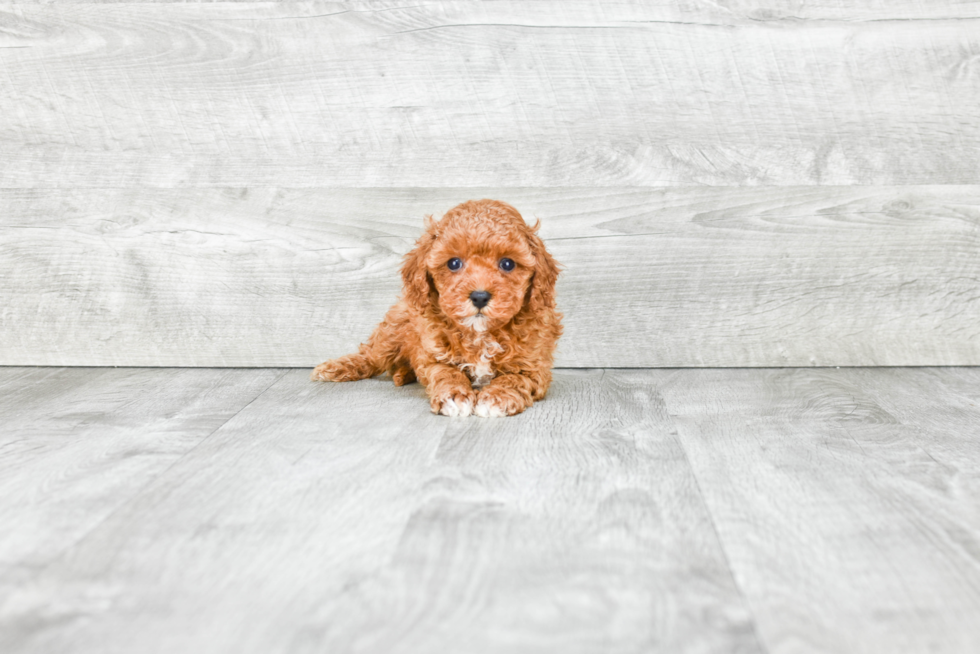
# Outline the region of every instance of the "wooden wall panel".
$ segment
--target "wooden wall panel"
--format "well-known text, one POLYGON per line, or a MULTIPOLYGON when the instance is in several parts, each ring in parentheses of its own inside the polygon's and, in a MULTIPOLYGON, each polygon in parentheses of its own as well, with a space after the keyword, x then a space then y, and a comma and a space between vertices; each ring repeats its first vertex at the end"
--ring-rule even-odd
POLYGON ((980 365, 980 186, 893 187, 528 189, 32 189, 0 191, 0 365, 307 366, 351 350, 367 336, 399 293, 398 265, 421 231, 422 218, 474 197, 494 197, 512 202, 530 220, 540 217, 548 246, 566 268, 558 287, 567 329, 559 350, 558 365, 576 367, 862 365, 980 365))
POLYGON ((690 185, 917 184, 975 183, 980 176, 980 119, 976 110, 980 89, 980 3, 860 2, 780 3, 733 0, 714 3, 516 2, 445 2, 403 6, 398 3, 6 4, 0 10, 0 185, 6 187, 231 186, 344 187, 516 187, 690 185))
POLYGON ((977 182, 980 178, 980 2, 722 0, 706 3, 450 1, 408 6, 383 2, 0 3, 0 363, 90 365, 307 365, 350 349, 368 333, 398 293, 397 263, 419 232, 421 217, 471 197, 499 197, 544 220, 551 247, 568 268, 559 288, 568 323, 557 362, 566 366, 912 365, 978 363, 977 182))

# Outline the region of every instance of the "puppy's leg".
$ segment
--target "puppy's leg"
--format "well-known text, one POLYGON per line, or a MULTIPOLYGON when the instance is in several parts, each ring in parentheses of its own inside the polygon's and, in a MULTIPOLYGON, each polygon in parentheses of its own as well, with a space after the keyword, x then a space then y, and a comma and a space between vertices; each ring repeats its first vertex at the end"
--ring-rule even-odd
POLYGON ((551 374, 548 370, 543 372, 530 371, 513 374, 503 374, 496 377, 486 386, 480 390, 474 410, 474 414, 481 417, 499 417, 519 414, 532 405, 535 400, 543 399, 551 382, 551 374))
POLYGON ((413 383, 417 378, 414 371, 409 363, 402 361, 395 364, 389 371, 393 381, 396 386, 401 386, 413 383))
POLYGON ((363 353, 358 353, 343 356, 320 364, 312 371, 310 378, 314 381, 332 381, 337 382, 354 381, 369 378, 378 374, 382 371, 363 353))
POLYGON ((440 363, 433 363, 428 365, 422 365, 415 368, 418 377, 425 387, 430 399, 430 406, 433 413, 451 416, 465 417, 471 415, 476 401, 476 395, 468 378, 458 369, 452 366, 440 363))
POLYGON ((388 314, 383 322, 379 324, 369 339, 360 345, 358 353, 343 356, 318 365, 311 374, 311 381, 333 381, 337 382, 352 381, 369 378, 384 372, 393 366, 401 350, 404 332, 404 323, 394 319, 395 313, 393 308, 388 314))

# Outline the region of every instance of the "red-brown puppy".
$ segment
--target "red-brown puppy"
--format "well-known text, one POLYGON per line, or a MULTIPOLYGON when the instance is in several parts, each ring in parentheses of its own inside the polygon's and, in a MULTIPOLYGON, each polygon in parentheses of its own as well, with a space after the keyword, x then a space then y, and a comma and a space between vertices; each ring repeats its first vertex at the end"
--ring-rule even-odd
POLYGON ((419 380, 426 388, 434 414, 491 417, 518 414, 546 395, 550 383, 554 349, 562 331, 561 314, 556 311, 554 287, 560 269, 536 233, 539 226, 529 227, 514 207, 495 200, 468 201, 453 208, 438 222, 427 217, 425 232, 402 264, 403 294, 357 353, 322 363, 314 369, 310 379, 324 381, 353 381, 388 372, 398 386, 419 380))

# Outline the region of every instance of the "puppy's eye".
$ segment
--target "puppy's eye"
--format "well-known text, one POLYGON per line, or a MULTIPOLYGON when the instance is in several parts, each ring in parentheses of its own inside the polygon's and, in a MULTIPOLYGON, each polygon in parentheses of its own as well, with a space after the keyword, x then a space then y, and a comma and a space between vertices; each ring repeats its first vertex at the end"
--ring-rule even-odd
POLYGON ((461 269, 463 263, 461 259, 457 257, 454 257, 447 262, 447 267, 452 271, 457 271, 461 269))
POLYGON ((499 261, 498 265, 501 270, 505 272, 511 272, 515 267, 515 262, 508 258, 503 258, 499 261))

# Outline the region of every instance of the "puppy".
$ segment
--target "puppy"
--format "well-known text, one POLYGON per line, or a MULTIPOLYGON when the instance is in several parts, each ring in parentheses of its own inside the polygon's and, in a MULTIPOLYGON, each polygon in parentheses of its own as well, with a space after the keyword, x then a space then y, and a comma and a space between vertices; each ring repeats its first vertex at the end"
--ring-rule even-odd
POLYGON ((310 379, 322 381, 355 381, 387 372, 398 387, 418 380, 425 386, 433 413, 454 416, 498 417, 518 414, 545 396, 550 384, 554 350, 562 331, 561 314, 556 311, 554 286, 560 269, 536 233, 540 223, 530 228, 514 207, 495 200, 468 201, 449 210, 441 220, 426 219, 426 230, 405 258, 402 268, 403 294, 358 352, 322 363, 314 369, 310 379))

